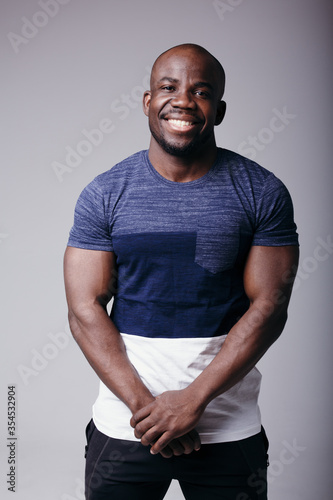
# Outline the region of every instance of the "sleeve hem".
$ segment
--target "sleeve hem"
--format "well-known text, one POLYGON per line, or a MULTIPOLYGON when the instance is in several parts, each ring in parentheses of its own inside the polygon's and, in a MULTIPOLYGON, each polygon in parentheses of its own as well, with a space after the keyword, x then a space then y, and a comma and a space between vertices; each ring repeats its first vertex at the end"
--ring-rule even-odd
POLYGON ((113 252, 113 247, 111 247, 107 245, 99 245, 91 243, 82 243, 74 241, 68 241, 67 246, 81 249, 103 251, 108 251, 113 252))
POLYGON ((288 240, 284 239, 284 240, 273 239, 270 241, 266 239, 261 241, 258 239, 253 240, 252 242, 252 246, 270 246, 274 247, 287 246, 299 246, 299 242, 298 239, 292 238, 288 240))

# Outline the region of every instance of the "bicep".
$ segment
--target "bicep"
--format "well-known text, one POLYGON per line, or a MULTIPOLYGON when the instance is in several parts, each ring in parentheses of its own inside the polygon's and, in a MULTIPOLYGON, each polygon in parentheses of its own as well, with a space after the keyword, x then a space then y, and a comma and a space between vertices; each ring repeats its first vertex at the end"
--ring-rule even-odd
POLYGON ((259 246, 252 246, 247 259, 244 274, 244 285, 245 291, 251 303, 261 299, 283 304, 287 307, 290 297, 294 278, 296 274, 298 264, 299 252, 298 246, 283 246, 279 247, 259 246))
POLYGON ((115 273, 114 269, 115 259, 113 252, 94 250, 89 250, 72 247, 67 247, 64 258, 64 274, 66 294, 69 308, 74 310, 84 305, 99 303, 104 306, 108 303, 113 294, 115 277, 115 273))

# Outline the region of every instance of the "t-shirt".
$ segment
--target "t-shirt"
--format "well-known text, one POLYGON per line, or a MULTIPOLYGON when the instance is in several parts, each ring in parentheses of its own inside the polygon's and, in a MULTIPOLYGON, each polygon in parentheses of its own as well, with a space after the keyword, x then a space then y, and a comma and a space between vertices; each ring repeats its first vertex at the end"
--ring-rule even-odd
MULTIPOLYGON (((229 331, 250 305, 243 286, 243 270, 251 245, 273 246, 298 245, 298 240, 290 195, 282 182, 272 173, 252 161, 225 149, 218 149, 217 159, 209 171, 198 180, 182 183, 167 180, 156 171, 149 161, 148 151, 138 152, 97 177, 82 191, 76 206, 74 223, 67 245, 79 248, 115 252, 116 266, 113 279, 114 299, 110 316, 123 337, 129 358, 152 393, 157 395, 166 390, 181 389, 190 384, 216 355, 229 331)), ((261 376, 255 367, 245 378, 228 391, 214 399, 207 407, 197 427, 203 443, 228 441, 245 438, 260 431, 260 414, 257 402, 261 376)), ((93 416, 98 429, 111 437, 136 440, 129 422, 131 415, 129 409, 101 381, 99 395, 93 409, 93 416)))

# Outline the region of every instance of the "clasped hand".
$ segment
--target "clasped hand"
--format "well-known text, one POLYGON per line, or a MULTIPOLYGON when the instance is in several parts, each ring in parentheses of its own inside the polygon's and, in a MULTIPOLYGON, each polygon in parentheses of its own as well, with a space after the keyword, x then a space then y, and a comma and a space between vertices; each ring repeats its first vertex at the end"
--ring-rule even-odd
POLYGON ((193 398, 186 394, 185 390, 178 391, 167 391, 156 397, 154 401, 136 412, 132 417, 130 423, 134 429, 134 433, 137 438, 141 439, 141 443, 146 446, 151 445, 151 453, 155 454, 159 453, 167 459, 173 455, 189 454, 194 450, 199 450, 201 445, 199 436, 197 432, 194 428, 202 415, 203 409, 200 409, 193 398))

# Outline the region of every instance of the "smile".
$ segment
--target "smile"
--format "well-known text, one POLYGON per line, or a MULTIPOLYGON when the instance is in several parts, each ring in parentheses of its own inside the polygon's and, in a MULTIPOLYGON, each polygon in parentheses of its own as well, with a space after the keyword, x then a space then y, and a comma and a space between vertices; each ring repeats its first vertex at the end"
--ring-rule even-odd
POLYGON ((184 127, 193 125, 194 123, 187 121, 176 119, 169 119, 168 121, 169 123, 178 127, 184 127))
POLYGON ((199 122, 197 121, 190 121, 185 119, 167 118, 166 119, 166 120, 169 126, 171 132, 172 129, 175 132, 181 132, 185 133, 190 132, 194 130, 198 127, 199 122))

